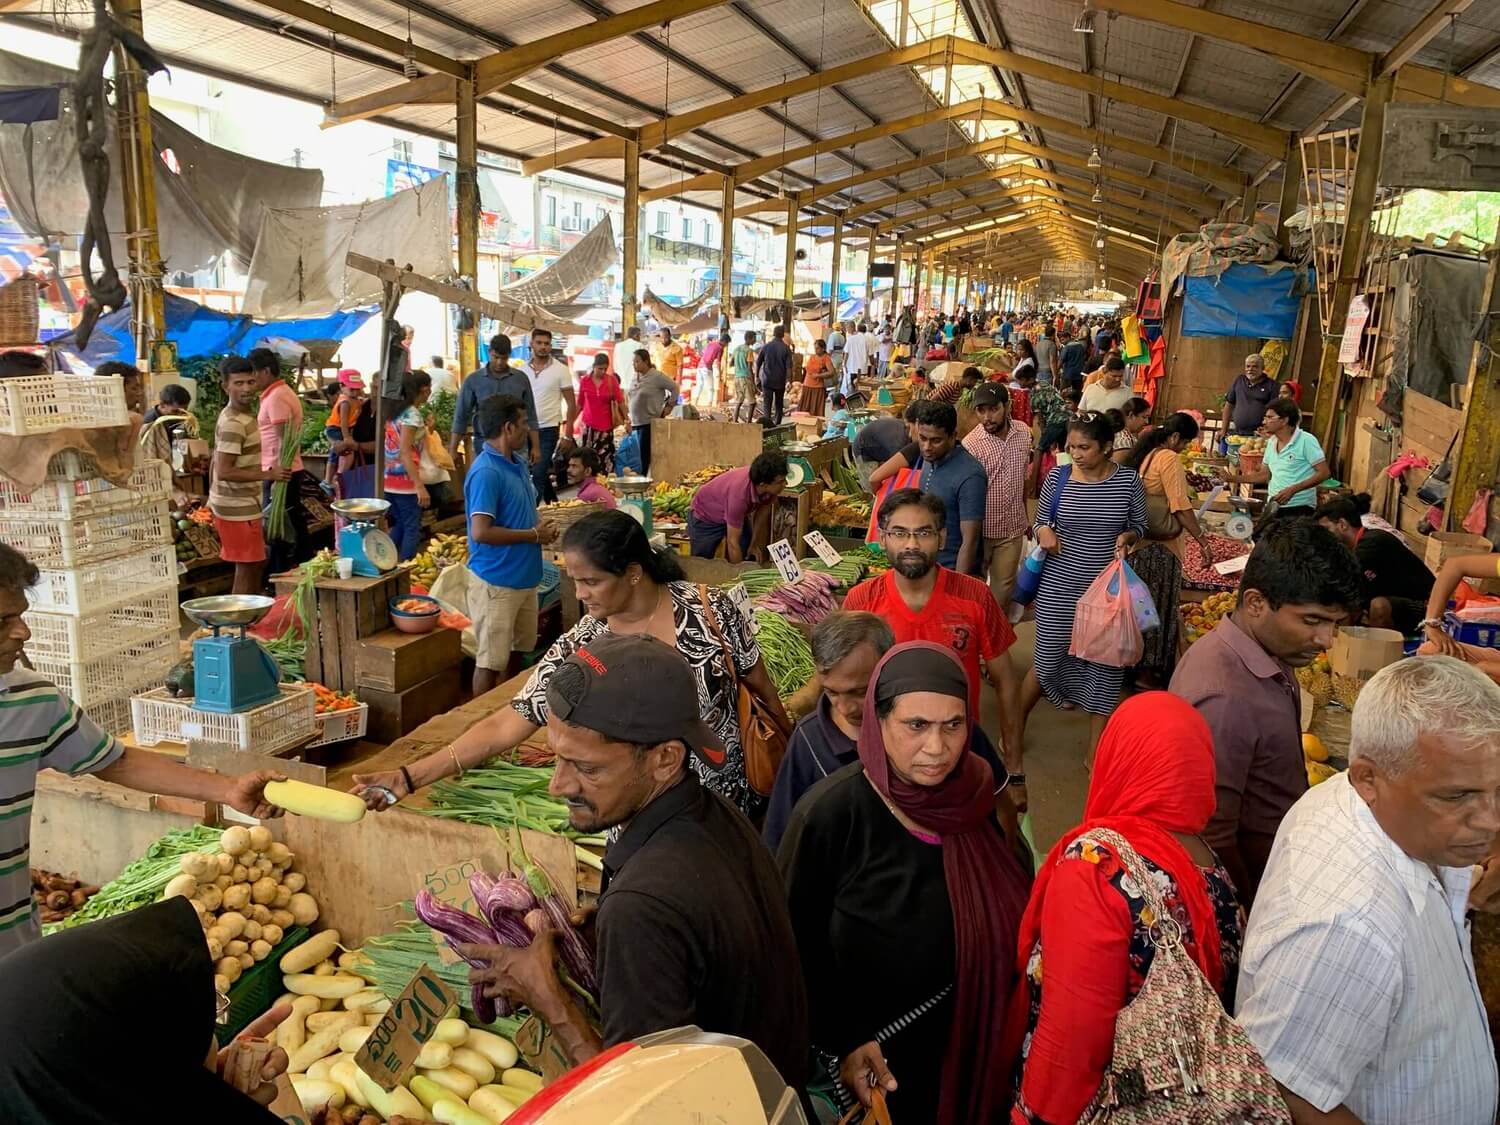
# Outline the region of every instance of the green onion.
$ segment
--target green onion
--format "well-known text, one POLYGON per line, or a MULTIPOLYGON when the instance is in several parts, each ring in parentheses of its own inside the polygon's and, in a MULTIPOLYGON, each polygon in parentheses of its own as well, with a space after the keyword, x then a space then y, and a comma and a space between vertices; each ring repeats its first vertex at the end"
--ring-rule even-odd
MULTIPOLYGON (((291 542, 296 538, 287 511, 287 497, 290 481, 277 481, 272 484, 269 508, 265 525, 268 541, 291 542)), ((282 444, 278 461, 280 467, 289 469, 300 451, 297 438, 289 432, 289 427, 283 427, 282 444)))
POLYGON ((180 857, 191 852, 217 854, 221 849, 219 843, 222 830, 199 825, 169 832, 153 843, 140 858, 132 862, 113 880, 106 884, 86 904, 63 921, 45 927, 45 933, 123 914, 142 906, 156 902, 168 883, 181 872, 180 857))
POLYGON ((553 774, 553 767, 526 766, 495 759, 483 766, 469 769, 461 778, 450 778, 436 783, 429 792, 430 805, 415 810, 425 815, 502 828, 517 827, 569 837, 577 842, 602 844, 603 837, 585 836, 571 827, 567 805, 547 793, 553 774))

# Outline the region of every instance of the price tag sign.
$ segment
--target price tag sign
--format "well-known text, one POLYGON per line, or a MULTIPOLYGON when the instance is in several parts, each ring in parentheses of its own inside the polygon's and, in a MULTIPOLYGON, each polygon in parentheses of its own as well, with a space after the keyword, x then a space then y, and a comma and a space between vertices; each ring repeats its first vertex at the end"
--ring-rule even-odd
MULTIPOLYGON (((439 868, 424 876, 423 885, 437 900, 469 913, 477 915, 481 912, 476 909, 468 877, 483 870, 480 860, 473 858, 439 868)), ((441 961, 445 964, 455 964, 460 960, 439 932, 433 929, 432 933, 441 961)))
POLYGON ((355 1057, 355 1064, 384 1090, 393 1090, 410 1072, 421 1049, 433 1035, 438 1023, 459 1002, 450 989, 424 964, 372 1031, 355 1057))
POLYGON ((572 1069, 573 1064, 558 1044, 549 1027, 533 1014, 518 1029, 514 1042, 523 1059, 541 1073, 544 1087, 572 1069))
POLYGON ((758 630, 753 613, 753 605, 750 597, 743 583, 737 583, 726 588, 730 599, 746 621, 750 623, 753 632, 758 630))
POLYGON ((812 548, 822 562, 831 567, 839 565, 842 561, 840 554, 828 541, 821 531, 815 529, 807 533, 803 538, 805 543, 812 548))
POLYGON ((801 579, 803 573, 788 539, 784 538, 768 545, 767 549, 776 568, 785 582, 794 583, 801 579))

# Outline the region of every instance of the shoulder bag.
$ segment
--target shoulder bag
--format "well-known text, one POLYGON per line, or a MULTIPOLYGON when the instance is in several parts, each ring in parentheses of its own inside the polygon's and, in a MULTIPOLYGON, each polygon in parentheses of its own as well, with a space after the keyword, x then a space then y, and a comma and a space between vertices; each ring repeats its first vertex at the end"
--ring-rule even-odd
MULTIPOLYGON (((1147 518, 1146 523, 1146 538, 1155 541, 1169 541, 1176 538, 1182 533, 1182 529, 1170 507, 1170 502, 1165 494, 1158 494, 1147 491, 1145 497, 1147 518)), ((1162 453, 1175 457, 1171 449, 1155 449, 1140 468, 1144 487, 1144 471, 1147 463, 1162 453)))
POLYGON ((1099 1089, 1079 1120, 1088 1125, 1290 1125, 1292 1119, 1273 1077, 1243 1029, 1227 1014, 1216 992, 1183 946, 1181 929, 1166 908, 1160 889, 1140 856, 1120 834, 1100 827, 1079 837, 1111 849, 1160 921, 1154 941, 1155 951, 1141 990, 1116 1016, 1113 1055, 1099 1089))
POLYGON ((698 584, 700 602, 705 618, 723 649, 727 673, 737 693, 736 708, 740 730, 745 772, 750 788, 760 796, 769 796, 774 786, 776 775, 786 751, 791 729, 782 725, 776 713, 740 675, 735 665, 733 655, 711 606, 707 586, 698 584))

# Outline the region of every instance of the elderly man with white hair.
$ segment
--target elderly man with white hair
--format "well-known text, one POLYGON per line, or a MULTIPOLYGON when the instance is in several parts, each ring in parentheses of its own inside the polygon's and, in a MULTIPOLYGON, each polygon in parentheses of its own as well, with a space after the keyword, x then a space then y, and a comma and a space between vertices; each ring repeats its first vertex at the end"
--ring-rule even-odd
POLYGON ((1311 790, 1292 808, 1280 826, 1249 922, 1240 969, 1237 1016, 1282 1088, 1296 1125, 1494 1125, 1497 1108, 1497 1063, 1476 978, 1466 917, 1472 880, 1500 834, 1500 687, 1475 669, 1448 657, 1419 657, 1384 668, 1364 686, 1353 713, 1349 770, 1311 790))

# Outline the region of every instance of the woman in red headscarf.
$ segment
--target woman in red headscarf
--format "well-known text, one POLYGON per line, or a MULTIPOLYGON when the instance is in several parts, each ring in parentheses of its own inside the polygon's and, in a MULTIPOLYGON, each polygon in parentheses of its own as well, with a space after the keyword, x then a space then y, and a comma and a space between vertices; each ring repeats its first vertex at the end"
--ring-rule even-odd
POLYGON ((870 677, 858 744, 859 760, 821 780, 797 803, 778 851, 807 988, 814 1048, 834 1082, 834 1095, 842 1104, 869 1103, 875 1086, 885 1090, 892 1119, 902 1125, 997 1125, 1008 1113, 1015 1056, 1005 1051, 1004 1016, 1017 982, 1015 938, 1030 879, 997 817, 997 784, 989 765, 969 751, 968 674, 950 649, 916 641, 891 648, 870 677))
POLYGON ((1124 838, 1144 860, 1183 936, 1184 946, 1231 1011, 1244 922, 1230 878, 1200 835, 1216 805, 1213 739, 1205 720, 1183 699, 1162 691, 1134 695, 1114 712, 1098 744, 1083 823, 1063 836, 1041 866, 1020 929, 1017 964, 1027 980, 1012 998, 1007 1042, 1021 1042, 1020 1090, 1012 1113, 1012 1125, 1070 1125, 1078 1120, 1099 1089, 1112 1056, 1116 1015, 1139 992, 1152 960, 1155 919, 1138 885, 1125 873, 1111 848, 1085 835, 1104 828, 1124 838))

